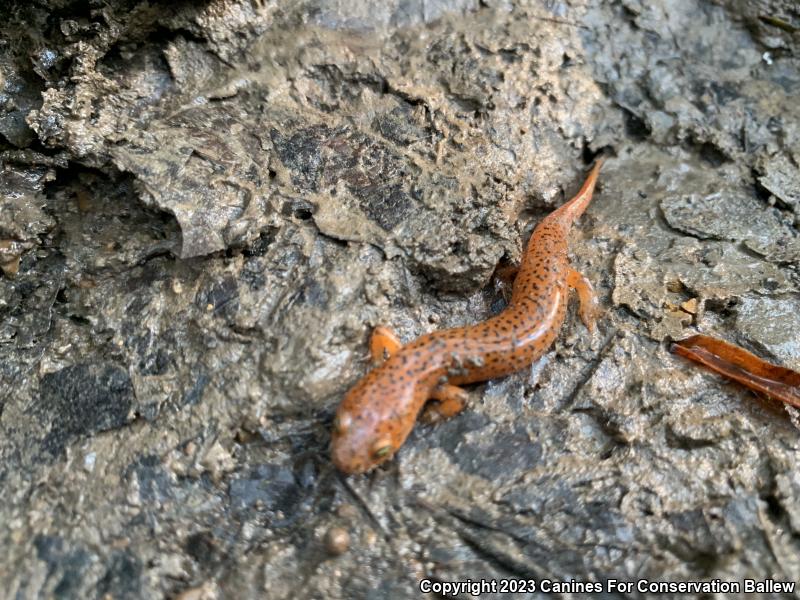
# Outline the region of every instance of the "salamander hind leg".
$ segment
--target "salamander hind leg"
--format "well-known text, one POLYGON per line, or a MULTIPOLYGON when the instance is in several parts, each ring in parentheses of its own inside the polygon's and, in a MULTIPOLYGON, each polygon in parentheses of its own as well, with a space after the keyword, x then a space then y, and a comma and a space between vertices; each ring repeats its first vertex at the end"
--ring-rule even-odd
POLYGON ((496 279, 507 285, 512 286, 519 270, 519 265, 515 264, 506 264, 496 268, 494 275, 496 279))
POLYGON ((402 347, 402 343, 392 330, 383 326, 377 326, 373 331, 370 341, 369 348, 371 359, 376 365, 382 363, 395 353, 402 347))
POLYGON ((593 332, 596 319, 600 316, 601 310, 595 292, 591 283, 588 279, 576 270, 569 268, 566 280, 569 287, 575 289, 578 295, 580 304, 579 309, 579 316, 590 333, 593 332))
POLYGON ((468 393, 460 387, 448 384, 444 384, 436 387, 431 394, 431 400, 438 401, 428 405, 425 410, 422 416, 422 421, 428 423, 434 423, 454 416, 463 410, 466 404, 468 397, 468 393))
POLYGON ((497 267, 494 274, 494 279, 495 289, 501 293, 507 304, 510 300, 514 281, 515 280, 519 270, 519 265, 508 264, 497 267))

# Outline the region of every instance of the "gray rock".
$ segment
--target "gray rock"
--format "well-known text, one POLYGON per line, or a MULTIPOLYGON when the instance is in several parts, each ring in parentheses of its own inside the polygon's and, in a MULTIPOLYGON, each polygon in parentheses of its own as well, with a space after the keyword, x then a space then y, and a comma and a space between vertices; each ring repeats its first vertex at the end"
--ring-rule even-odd
POLYGON ((514 579, 569 581, 800 579, 796 429, 783 411, 667 352, 667 341, 699 332, 725 337, 785 366, 797 368, 798 214, 800 119, 796 5, 789 0, 546 2, 440 0, 161 3, 106 1, 86 9, 69 0, 0 8, 0 441, 0 548, 0 587, 9 598, 419 598, 419 580, 514 579), (529 370, 470 388, 466 411, 439 425, 419 425, 391 463, 365 476, 343 477, 329 462, 330 419, 345 391, 366 372, 368 332, 378 323, 393 327, 404 342, 434 329, 472 324, 502 310, 504 295, 490 283, 497 264, 517 261, 530 228, 577 189, 594 155, 609 152, 595 200, 570 235, 571 262, 594 282, 604 313, 593 335, 578 321, 574 304, 554 346, 529 370), (347 548, 329 548, 330 530, 347 532, 347 548))

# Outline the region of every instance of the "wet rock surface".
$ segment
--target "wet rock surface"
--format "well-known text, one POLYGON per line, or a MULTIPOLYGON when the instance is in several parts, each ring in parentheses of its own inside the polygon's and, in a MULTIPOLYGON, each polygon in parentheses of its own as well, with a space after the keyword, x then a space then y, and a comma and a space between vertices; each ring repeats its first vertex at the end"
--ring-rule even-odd
POLYGON ((242 0, 162 3, 64 1, 4 6, 0 40, 0 521, 0 586, 9 598, 419 597, 418 579, 455 580, 510 577, 591 580, 800 579, 798 433, 786 413, 666 352, 668 342, 698 331, 728 339, 789 367, 800 369, 798 302, 800 247, 800 81, 797 7, 792 1, 522 2, 253 2, 242 0), (433 329, 477 322, 503 308, 503 296, 490 282, 498 263, 517 261, 528 230, 577 188, 591 159, 601 150, 610 154, 595 201, 571 234, 572 262, 594 282, 605 312, 592 336, 571 313, 555 346, 536 364, 517 375, 471 387, 469 409, 446 423, 418 426, 395 460, 371 475, 346 478, 335 472, 328 457, 330 421, 339 399, 367 369, 366 344, 372 326, 387 323, 406 341, 433 329))

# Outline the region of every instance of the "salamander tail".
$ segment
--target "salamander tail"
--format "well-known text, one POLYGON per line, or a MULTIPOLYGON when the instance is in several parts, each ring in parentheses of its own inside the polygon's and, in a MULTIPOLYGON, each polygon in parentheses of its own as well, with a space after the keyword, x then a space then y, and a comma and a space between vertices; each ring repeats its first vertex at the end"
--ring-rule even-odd
POLYGON ((570 226, 586 209, 590 203, 599 173, 605 159, 601 156, 596 161, 593 167, 583 185, 576 195, 553 213, 553 217, 563 219, 570 226))

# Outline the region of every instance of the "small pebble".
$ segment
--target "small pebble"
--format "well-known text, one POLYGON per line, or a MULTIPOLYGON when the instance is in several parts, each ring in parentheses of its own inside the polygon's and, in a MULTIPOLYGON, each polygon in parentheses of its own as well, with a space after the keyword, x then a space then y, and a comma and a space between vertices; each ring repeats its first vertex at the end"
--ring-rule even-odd
POLYGON ((325 545, 328 552, 336 556, 344 554, 349 549, 350 543, 350 535, 343 527, 331 527, 325 535, 324 540, 325 545))
POLYGON ((364 541, 365 545, 370 546, 374 545, 378 539, 378 535, 372 530, 367 530, 364 534, 364 541))
POLYGON ((674 280, 667 282, 666 286, 668 291, 675 293, 680 293, 683 289, 683 285, 681 281, 677 280, 674 280))
POLYGON ((96 462, 96 452, 90 452, 84 456, 83 467, 87 472, 93 472, 96 462))
POLYGON ((688 313, 693 314, 697 314, 698 302, 697 298, 693 298, 684 302, 680 305, 683 310, 688 313))
POLYGON ((353 504, 349 503, 342 503, 337 509, 337 515, 342 518, 347 519, 354 519, 358 518, 359 514, 357 508, 353 504))

